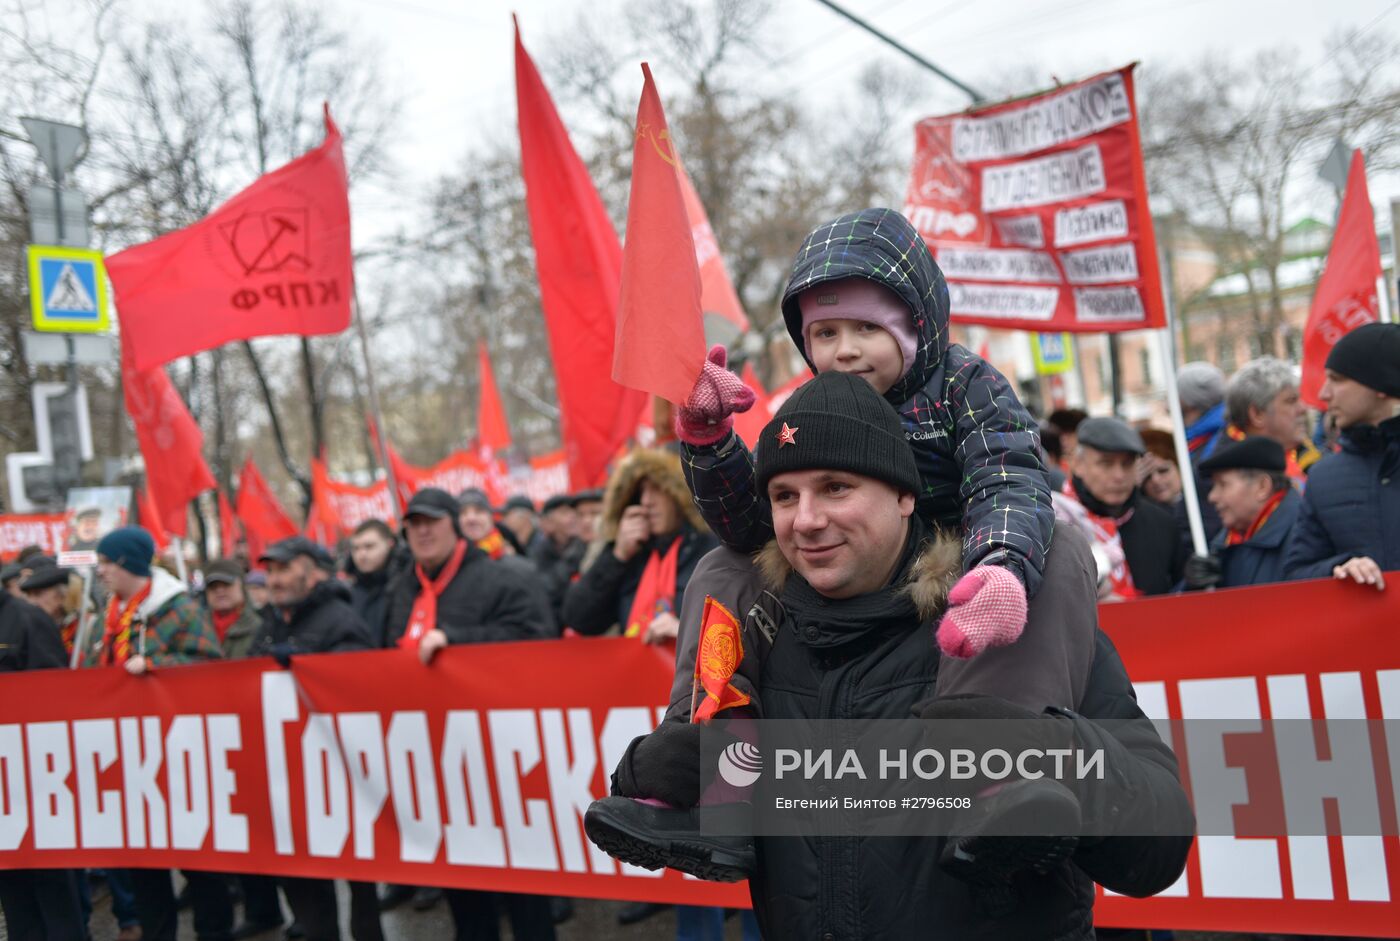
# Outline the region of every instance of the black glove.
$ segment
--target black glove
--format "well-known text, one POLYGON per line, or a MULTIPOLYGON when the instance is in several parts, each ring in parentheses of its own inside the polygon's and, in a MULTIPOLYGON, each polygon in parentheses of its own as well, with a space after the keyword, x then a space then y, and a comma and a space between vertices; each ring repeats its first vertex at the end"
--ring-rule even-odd
POLYGON ((293 646, 287 642, 280 642, 272 645, 268 652, 269 654, 282 669, 290 669, 294 650, 293 646))
POLYGON ((1223 579, 1222 567, 1219 557, 1214 555, 1193 555, 1185 562, 1184 573, 1184 583, 1186 590, 1202 590, 1218 587, 1223 579))
POLYGON ((701 725, 672 720, 664 722, 650 734, 636 738, 629 746, 613 776, 611 793, 625 797, 658 799, 678 807, 689 808, 697 805, 702 791, 701 761, 701 725))

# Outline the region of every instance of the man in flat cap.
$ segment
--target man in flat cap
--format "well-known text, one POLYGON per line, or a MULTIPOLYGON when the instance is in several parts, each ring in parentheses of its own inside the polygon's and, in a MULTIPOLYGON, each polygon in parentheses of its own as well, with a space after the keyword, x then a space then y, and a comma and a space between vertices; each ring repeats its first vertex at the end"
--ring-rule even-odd
POLYGON ((1230 588, 1284 581, 1284 551, 1303 502, 1288 478, 1286 452, 1276 439, 1263 436, 1249 436, 1241 440, 1228 440, 1198 466, 1201 474, 1210 480, 1208 499, 1219 514, 1224 528, 1212 540, 1210 557, 1193 557, 1187 565, 1186 586, 1189 590, 1211 587, 1230 588))
POLYGON ((244 584, 245 573, 243 564, 237 559, 220 559, 209 563, 204 570, 204 598, 225 658, 240 658, 249 654, 254 639, 262 623, 262 615, 247 599, 244 584))
POLYGON ((1136 485, 1136 463, 1146 449, 1140 434, 1117 417, 1092 417, 1082 422, 1077 429, 1077 441, 1071 457, 1072 476, 1061 493, 1077 521, 1087 532, 1098 557, 1107 560, 1107 597, 1124 599, 1170 592, 1181 581, 1189 550, 1170 512, 1144 497, 1136 485))
MULTIPOLYGON (((335 561, 323 547, 302 536, 294 536, 269 545, 258 561, 266 567, 272 609, 264 618, 251 647, 252 655, 271 655, 284 667, 291 666, 293 656, 371 649, 369 629, 351 607, 350 587, 333 577, 335 561)), ((282 890, 308 941, 339 941, 337 893, 332 879, 281 877, 282 890)), ((383 939, 375 884, 351 881, 351 932, 356 939, 383 939)))
POLYGON ((1325 363, 1325 380, 1318 394, 1341 431, 1340 450, 1316 463, 1310 471, 1302 509, 1285 554, 1286 577, 1296 579, 1332 577, 1384 589, 1383 572, 1400 569, 1400 324, 1371 323, 1358 327, 1336 342, 1325 363))

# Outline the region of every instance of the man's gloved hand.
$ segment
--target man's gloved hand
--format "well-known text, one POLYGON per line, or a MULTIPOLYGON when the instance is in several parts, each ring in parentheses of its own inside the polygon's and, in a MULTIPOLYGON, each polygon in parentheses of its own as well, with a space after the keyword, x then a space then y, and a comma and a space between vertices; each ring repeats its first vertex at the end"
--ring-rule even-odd
POLYGON ((710 349, 700 375, 686 402, 675 409, 673 425, 677 437, 685 443, 696 446, 712 444, 724 438, 733 427, 733 413, 747 411, 755 402, 755 395, 740 378, 726 368, 727 354, 723 344, 716 344, 710 349))
POLYGON ((269 650, 269 654, 281 668, 290 670, 294 651, 293 646, 287 642, 280 642, 272 645, 269 650))
POLYGON ((657 799, 677 807, 688 808, 698 804, 702 788, 700 760, 702 726, 681 721, 665 721, 652 732, 633 740, 613 776, 612 793, 624 797, 657 799))
POLYGON ((1008 645, 1019 638, 1026 624, 1027 602, 1025 588, 1017 577, 1006 568, 996 565, 982 565, 965 574, 954 586, 948 597, 948 606, 936 630, 937 643, 945 655, 962 659, 974 657, 989 647, 1008 645))
POLYGON ((1187 590, 1201 590, 1218 587, 1223 580, 1223 572, 1219 557, 1214 555, 1193 555, 1185 562, 1184 573, 1184 583, 1187 590))

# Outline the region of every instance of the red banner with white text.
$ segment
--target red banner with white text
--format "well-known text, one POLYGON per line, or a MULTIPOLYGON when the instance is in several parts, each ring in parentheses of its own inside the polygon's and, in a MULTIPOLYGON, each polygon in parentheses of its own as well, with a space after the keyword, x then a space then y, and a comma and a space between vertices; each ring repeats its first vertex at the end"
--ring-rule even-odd
POLYGON ((1043 332, 1112 332, 1165 326, 1165 315, 1137 121, 1131 65, 1046 92, 956 114, 924 119, 916 125, 916 154, 903 212, 929 244, 948 282, 952 321, 1043 332))
MULTIPOLYGON (((6 706, 0 730, 0 850, 9 867, 130 865, 276 873, 590 897, 745 906, 746 889, 622 867, 587 843, 580 820, 630 740, 658 722, 673 673, 663 653, 629 640, 613 637, 451 648, 429 667, 398 650, 295 658, 289 671, 263 659, 166 669, 138 678, 119 670, 21 673, 0 677, 6 706)), ((1154 718, 1359 718, 1400 720, 1400 595, 1329 581, 1121 603, 1101 608, 1103 626, 1118 645, 1146 712, 1154 718), (1327 642, 1279 626, 1327 623, 1327 642)), ((1400 920, 1400 851, 1392 773, 1400 759, 1399 732, 1373 737, 1367 754, 1353 757, 1345 773, 1375 781, 1383 837, 1200 837, 1181 882, 1154 899, 1099 898, 1097 923, 1183 929, 1390 936, 1400 920)), ((1216 759, 1238 773, 1238 789, 1192 795, 1198 812, 1244 812, 1277 799, 1278 780, 1248 740, 1269 734, 1245 725, 1203 741, 1169 726, 1190 788, 1190 769, 1216 759)), ((1320 739, 1318 761, 1330 757, 1320 739)))
POLYGON ((20 514, 0 515, 0 562, 8 562, 16 558, 21 550, 31 545, 38 545, 47 556, 54 557, 62 550, 66 524, 66 513, 48 514, 20 514))

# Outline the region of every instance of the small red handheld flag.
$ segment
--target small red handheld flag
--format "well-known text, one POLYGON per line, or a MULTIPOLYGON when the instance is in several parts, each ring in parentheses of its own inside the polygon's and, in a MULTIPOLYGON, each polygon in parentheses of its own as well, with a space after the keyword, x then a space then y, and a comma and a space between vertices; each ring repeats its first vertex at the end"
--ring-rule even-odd
POLYGON ((1324 379, 1324 366, 1327 356, 1338 339, 1358 326, 1378 320, 1377 282, 1382 270, 1372 208, 1369 198, 1362 152, 1356 149, 1353 154, 1343 203, 1324 270, 1318 282, 1304 334, 1300 393, 1304 401, 1316 408, 1325 408, 1318 395, 1324 379))
POLYGON ((644 86, 638 111, 626 236, 623 249, 621 292, 612 375, 613 379, 626 387, 651 392, 677 405, 684 404, 700 374, 706 353, 701 306, 701 280, 680 177, 680 164, 648 65, 643 63, 644 86))
POLYGON ((735 687, 730 681, 740 665, 744 652, 739 622, 725 606, 707 594, 704 603, 700 638, 696 654, 692 709, 692 723, 706 722, 723 709, 747 705, 751 698, 735 687))
POLYGON ((340 332, 349 325, 352 287, 351 238, 347 180, 341 137, 326 108, 326 139, 318 148, 263 176, 199 222, 109 257, 105 263, 114 289, 123 338, 135 368, 143 370, 231 341, 265 335, 296 334, 305 336, 340 332))

